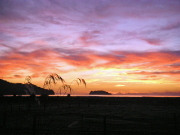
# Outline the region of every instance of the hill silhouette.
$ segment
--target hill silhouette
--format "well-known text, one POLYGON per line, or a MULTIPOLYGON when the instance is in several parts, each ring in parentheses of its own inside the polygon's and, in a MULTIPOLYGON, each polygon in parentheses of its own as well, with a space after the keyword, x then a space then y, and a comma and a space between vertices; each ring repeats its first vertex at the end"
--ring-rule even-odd
POLYGON ((88 94, 91 95, 110 95, 112 94, 102 90, 96 90, 98 91, 92 91, 88 94))
MULTIPOLYGON (((11 83, 7 81, 0 79, 0 95, 14 95, 12 94, 20 95, 24 95, 29 94, 27 93, 28 89, 25 84, 19 83, 11 83)), ((32 85, 34 89, 35 94, 38 95, 46 94, 49 95, 54 95, 54 91, 52 90, 43 89, 43 88, 37 86, 32 84, 32 85)))

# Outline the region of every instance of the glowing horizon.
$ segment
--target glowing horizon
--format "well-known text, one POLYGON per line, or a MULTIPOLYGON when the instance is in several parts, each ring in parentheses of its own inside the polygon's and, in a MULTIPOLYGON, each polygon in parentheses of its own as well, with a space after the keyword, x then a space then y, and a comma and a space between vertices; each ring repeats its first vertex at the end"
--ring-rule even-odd
MULTIPOLYGON (((75 94, 86 94, 94 90, 104 90, 113 93, 160 93, 168 95, 168 93, 176 93, 180 95, 180 27, 180 0, 171 1, 167 0, 162 1, 150 0, 140 0, 136 1, 132 0, 121 1, 113 0, 106 0, 102 1, 98 0, 79 0, 75 1, 71 0, 46 0, 42 2, 34 0, 29 1, 17 0, 19 1, 7 0, 0 0, 0 64, 1 68, 0 73, 0 78, 12 82, 19 83, 23 83, 26 76, 30 75, 32 78, 32 83, 38 86, 42 87, 46 76, 52 73, 57 73, 69 83, 77 78, 81 78, 85 79, 88 87, 73 85, 75 94)), ((58 94, 58 89, 59 85, 54 87, 54 91, 58 94)))

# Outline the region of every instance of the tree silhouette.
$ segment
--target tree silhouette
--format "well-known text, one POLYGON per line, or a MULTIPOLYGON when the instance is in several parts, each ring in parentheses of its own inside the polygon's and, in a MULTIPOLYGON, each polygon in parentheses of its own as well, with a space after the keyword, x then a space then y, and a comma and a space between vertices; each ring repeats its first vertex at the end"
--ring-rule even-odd
POLYGON ((61 81, 62 85, 63 84, 60 88, 59 86, 60 96, 61 94, 61 90, 65 90, 65 94, 64 92, 65 95, 68 90, 69 90, 71 94, 72 89, 73 90, 71 86, 74 81, 78 84, 78 87, 82 82, 85 86, 86 88, 86 83, 84 79, 80 78, 77 78, 73 80, 70 84, 71 85, 67 84, 66 84, 65 80, 60 76, 59 75, 55 73, 53 73, 49 74, 45 79, 43 88, 44 87, 45 88, 48 88, 49 91, 51 89, 53 84, 55 84, 59 81, 61 81))
POLYGON ((25 78, 25 82, 24 82, 27 89, 26 93, 31 94, 29 95, 34 95, 32 94, 36 95, 35 94, 34 88, 31 82, 32 79, 31 76, 26 76, 25 78))
POLYGON ((52 85, 52 84, 56 84, 58 80, 59 81, 60 80, 64 85, 65 81, 62 77, 55 73, 51 73, 53 74, 49 74, 45 79, 44 86, 42 87, 46 88, 47 87, 49 91, 51 89, 52 85))
POLYGON ((73 80, 70 84, 71 85, 65 84, 61 87, 60 88, 60 92, 61 94, 61 89, 64 89, 65 90, 65 94, 64 92, 65 95, 67 91, 70 90, 70 94, 72 90, 73 91, 72 87, 71 86, 74 81, 78 84, 78 87, 82 82, 85 86, 86 88, 86 83, 84 79, 80 78, 77 78, 73 80))

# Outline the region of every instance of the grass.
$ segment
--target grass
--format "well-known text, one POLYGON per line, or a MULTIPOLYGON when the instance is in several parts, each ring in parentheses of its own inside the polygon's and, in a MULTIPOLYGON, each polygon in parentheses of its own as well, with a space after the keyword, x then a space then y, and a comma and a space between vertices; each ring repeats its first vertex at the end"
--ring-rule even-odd
POLYGON ((36 134, 102 134, 106 131, 106 134, 110 135, 119 134, 173 134, 179 134, 180 122, 180 98, 129 98, 107 97, 46 97, 48 98, 39 97, 40 102, 41 100, 41 105, 39 106, 29 97, 5 97, 1 99, 0 120, 1 129, 0 127, 1 133, 4 129, 4 134, 11 134, 11 132, 16 132, 18 135, 21 131, 24 134, 32 134, 33 132, 34 118, 36 118, 36 134), (7 126, 3 126, 4 115, 6 111, 7 118, 6 125, 7 126), (106 119, 106 123, 104 122, 104 118, 106 119), (104 127, 107 129, 104 131, 104 127))

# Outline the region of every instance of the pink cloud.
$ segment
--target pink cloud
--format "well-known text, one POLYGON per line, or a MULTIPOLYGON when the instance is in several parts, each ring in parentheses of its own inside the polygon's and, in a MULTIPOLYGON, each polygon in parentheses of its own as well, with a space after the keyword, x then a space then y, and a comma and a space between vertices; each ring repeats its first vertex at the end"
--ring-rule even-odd
POLYGON ((161 42, 163 42, 159 39, 152 39, 148 38, 150 39, 146 38, 148 39, 142 39, 148 43, 148 44, 157 46, 162 45, 161 42))
MULTIPOLYGON (((169 30, 178 30, 180 25, 178 19, 180 4, 178 0, 172 1, 166 0, 162 2, 156 1, 130 1, 132 0, 120 1, 115 0, 109 1, 98 1, 94 0, 86 2, 83 0, 71 1, 57 1, 47 0, 43 2, 34 0, 30 1, 16 1, 2 0, 0 3, 0 47, 6 48, 6 52, 0 48, 1 53, 0 60, 1 69, 0 73, 5 76, 21 69, 25 69, 31 71, 34 76, 39 76, 38 72, 42 73, 47 72, 49 68, 56 68, 55 64, 63 62, 73 66, 80 70, 82 68, 97 68, 101 67, 106 68, 114 67, 127 68, 151 69, 157 71, 156 74, 178 74, 178 72, 171 72, 175 70, 179 71, 180 55, 178 50, 179 36, 179 32, 174 32, 172 37, 168 34, 169 30), (165 48, 170 51, 173 46, 177 51, 142 52, 145 46, 140 43, 136 43, 137 39, 143 40, 152 46, 150 48, 163 47, 158 50, 162 50, 165 48), (93 50, 92 48, 98 46, 98 50, 93 50), (98 63, 98 61, 106 61, 103 63, 98 63), (109 51, 113 48, 116 52, 109 51), (74 44, 70 45, 70 39, 74 44), (173 40, 171 42, 166 42, 167 40, 173 40), (173 44, 170 48, 168 44, 173 44), (172 39, 176 38, 176 42, 172 39)), ((150 76, 152 74, 145 73, 150 76)), ((58 71, 63 72, 59 69, 58 71)))
POLYGON ((54 63, 59 63, 64 62, 70 65, 72 65, 78 68, 91 68, 92 65, 96 67, 105 67, 105 68, 117 66, 125 66, 129 65, 129 68, 137 67, 142 68, 151 67, 154 69, 159 70, 156 74, 166 74, 170 73, 172 74, 176 74, 179 72, 173 71, 174 69, 179 70, 179 66, 175 63, 180 63, 180 56, 178 52, 151 52, 147 53, 119 52, 114 52, 114 54, 104 54, 102 55, 96 54, 90 51, 81 52, 81 50, 78 54, 76 51, 70 51, 64 50, 68 55, 63 55, 63 49, 62 51, 52 50, 43 49, 27 53, 23 52, 24 53, 16 52, 11 52, 0 58, 1 67, 3 72, 13 69, 20 69, 18 68, 25 69, 29 69, 29 68, 35 72, 37 72, 41 67, 41 71, 45 70, 54 63), (98 65, 98 60, 103 60, 107 62, 105 63, 99 63, 98 65), (153 68, 153 67, 157 67, 158 68, 153 68), (94 65, 96 62, 96 66, 94 65))
POLYGON ((180 92, 174 92, 168 91, 170 92, 160 92, 146 93, 117 93, 117 95, 133 95, 131 96, 135 95, 148 96, 180 96, 180 92))
POLYGON ((177 22, 168 24, 168 25, 163 27, 162 30, 175 30, 180 29, 180 22, 178 20, 177 22))
POLYGON ((162 74, 173 75, 180 75, 180 70, 176 71, 160 71, 148 72, 144 71, 136 72, 131 72, 127 74, 134 74, 147 75, 151 75, 152 74, 154 78, 154 75, 162 74))

